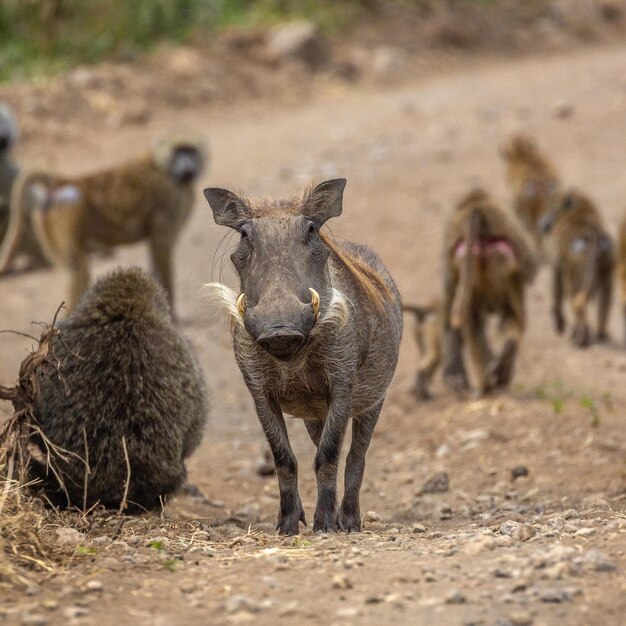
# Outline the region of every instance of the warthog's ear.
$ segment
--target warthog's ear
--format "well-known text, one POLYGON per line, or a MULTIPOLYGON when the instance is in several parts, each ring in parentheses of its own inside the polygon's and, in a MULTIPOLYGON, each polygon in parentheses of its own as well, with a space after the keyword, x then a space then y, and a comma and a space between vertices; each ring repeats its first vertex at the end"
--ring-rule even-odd
POLYGON ((345 178, 340 178, 323 182, 318 185, 312 190, 304 201, 303 214, 310 218, 316 223, 318 228, 322 226, 328 219, 339 216, 342 212, 343 193, 347 182, 345 178))
POLYGON ((214 219, 217 224, 227 226, 239 230, 242 224, 249 219, 249 208, 247 203, 234 193, 228 190, 220 188, 206 188, 203 193, 213 212, 214 219))

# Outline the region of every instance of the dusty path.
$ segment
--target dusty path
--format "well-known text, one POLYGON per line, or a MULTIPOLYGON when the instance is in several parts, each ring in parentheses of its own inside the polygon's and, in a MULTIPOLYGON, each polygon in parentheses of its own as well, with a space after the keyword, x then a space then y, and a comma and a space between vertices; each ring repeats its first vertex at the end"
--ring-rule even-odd
MULTIPOLYGON (((145 547, 154 535, 100 547, 74 570, 45 581, 35 595, 3 598, 0 623, 60 623, 109 624, 307 623, 534 624, 623 624, 626 607, 626 431, 624 421, 626 356, 617 306, 612 319, 614 344, 578 352, 552 333, 548 317, 548 275, 545 269, 529 295, 530 324, 512 393, 484 401, 463 403, 452 399, 437 381, 435 401, 417 406, 410 393, 417 358, 408 320, 399 369, 369 456, 362 498, 363 511, 375 511, 361 535, 316 536, 306 532, 296 541, 274 538, 272 530, 277 505, 275 480, 258 478, 253 471, 264 447, 252 406, 232 359, 226 322, 212 317, 202 298, 201 283, 223 276, 229 281, 227 232, 213 224, 208 207, 200 202, 178 252, 179 313, 203 363, 214 399, 211 423, 202 446, 190 463, 191 478, 208 495, 211 505, 180 497, 167 508, 169 517, 249 521, 252 531, 246 536, 233 524, 202 530, 204 541, 190 546, 164 541, 161 550, 145 547), (419 494, 424 481, 437 471, 447 471, 451 483, 447 493, 419 494), (511 481, 511 468, 526 465, 530 476, 511 481)), ((507 199, 496 145, 514 129, 534 133, 556 163, 565 180, 588 191, 599 204, 613 234, 625 208, 626 47, 617 47, 543 59, 480 64, 386 92, 327 91, 308 104, 277 110, 270 105, 235 106, 229 110, 162 111, 147 128, 110 133, 98 128, 83 141, 64 145, 63 171, 87 170, 122 157, 119 146, 145 145, 151 133, 184 127, 205 129, 213 148, 213 163, 205 183, 240 188, 250 194, 286 194, 311 177, 348 177, 344 216, 331 226, 335 234, 371 244, 389 265, 407 302, 425 302, 438 292, 441 226, 454 201, 470 184, 484 184, 504 203, 507 199), (553 110, 560 101, 573 107, 571 118, 558 118, 553 110)), ((31 320, 48 320, 64 294, 60 275, 49 272, 0 282, 1 327, 27 331, 31 320)), ((300 464, 301 495, 309 519, 315 503, 312 450, 301 423, 290 423, 300 464)), ((9 383, 27 346, 23 340, 3 334, 0 380, 9 383)), ((29 143, 22 153, 38 164, 59 163, 53 146, 29 143)), ((114 262, 146 263, 144 250, 126 250, 114 262)), ((98 272, 115 264, 99 262, 98 272)))

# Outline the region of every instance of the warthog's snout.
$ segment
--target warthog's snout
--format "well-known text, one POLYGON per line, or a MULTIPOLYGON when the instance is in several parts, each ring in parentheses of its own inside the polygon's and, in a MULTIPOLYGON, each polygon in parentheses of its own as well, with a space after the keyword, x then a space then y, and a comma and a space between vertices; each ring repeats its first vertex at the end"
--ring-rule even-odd
POLYGON ((281 325, 275 326, 263 333, 258 337, 257 342, 261 347, 274 356, 280 358, 287 358, 295 355, 301 349, 305 342, 306 337, 296 329, 281 325))

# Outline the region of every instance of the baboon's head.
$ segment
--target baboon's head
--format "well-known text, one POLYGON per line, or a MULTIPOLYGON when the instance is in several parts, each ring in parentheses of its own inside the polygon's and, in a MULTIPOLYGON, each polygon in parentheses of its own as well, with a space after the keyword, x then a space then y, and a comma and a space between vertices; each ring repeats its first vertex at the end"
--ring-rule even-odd
POLYGON ((296 355, 305 344, 320 314, 327 307, 332 295, 327 262, 330 251, 320 236, 319 230, 328 219, 341 215, 345 179, 336 179, 322 183, 291 200, 252 202, 225 189, 207 188, 204 194, 212 209, 216 223, 231 227, 240 233, 240 242, 230 257, 240 277, 241 291, 237 304, 246 329, 257 344, 278 359, 287 360, 296 355))
POLYGON ((521 134, 511 136, 508 141, 501 146, 500 151, 502 158, 510 163, 515 163, 533 161, 538 154, 538 149, 536 143, 530 136, 521 134))
POLYGON ((18 131, 16 122, 9 108, 0 104, 0 154, 9 152, 18 139, 18 131))
POLYGON ((547 234, 551 232, 557 222, 561 219, 567 216, 578 215, 583 216, 587 214, 595 215, 595 209, 591 200, 582 193, 575 190, 569 190, 559 196, 557 201, 553 204, 549 211, 539 220, 539 226, 542 233, 547 234))
POLYGON ((153 148, 153 157, 157 166, 165 171, 179 184, 188 185, 195 181, 204 170, 208 159, 208 150, 205 140, 197 138, 171 138, 157 141, 153 148))

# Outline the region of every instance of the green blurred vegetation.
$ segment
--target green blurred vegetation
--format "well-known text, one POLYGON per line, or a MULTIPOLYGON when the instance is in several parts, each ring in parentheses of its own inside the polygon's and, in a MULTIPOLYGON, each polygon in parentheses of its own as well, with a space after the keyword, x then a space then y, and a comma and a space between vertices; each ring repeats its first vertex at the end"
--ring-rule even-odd
POLYGON ((215 30, 230 25, 251 26, 289 19, 305 18, 313 20, 324 30, 341 29, 388 2, 414 7, 438 2, 452 4, 493 4, 499 0, 0 0, 0 80, 51 74, 79 64, 92 63, 106 59, 131 60, 144 51, 162 42, 181 42, 210 43, 215 30))
POLYGON ((179 42, 194 40, 199 43, 210 42, 212 33, 220 27, 237 24, 244 26, 302 17, 313 19, 324 28, 339 27, 356 14, 371 9, 378 0, 344 0, 340 2, 329 0, 0 0, 0 80, 53 73, 78 64, 95 62, 105 59, 130 59, 164 41, 179 42))

